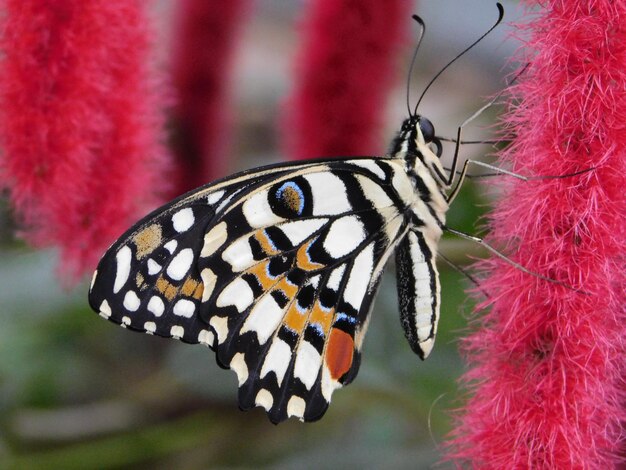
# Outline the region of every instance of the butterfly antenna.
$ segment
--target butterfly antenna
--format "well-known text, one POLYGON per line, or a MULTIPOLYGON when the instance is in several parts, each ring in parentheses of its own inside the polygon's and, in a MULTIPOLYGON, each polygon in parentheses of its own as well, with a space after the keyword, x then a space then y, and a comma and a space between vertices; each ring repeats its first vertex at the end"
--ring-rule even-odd
POLYGON ((412 18, 418 23, 420 27, 420 31, 418 36, 417 43, 414 50, 411 61, 407 81, 407 91, 406 95, 407 101, 407 107, 409 116, 412 116, 411 110, 410 99, 410 85, 417 54, 425 32, 425 23, 420 17, 416 15, 412 15, 412 18))
POLYGON ((438 72, 431 80, 427 85, 420 96, 417 103, 413 114, 417 114, 417 109, 420 103, 428 90, 440 75, 455 62, 475 46, 482 40, 498 26, 502 20, 504 15, 504 9, 502 5, 498 1, 496 4, 499 12, 499 15, 497 20, 492 27, 466 48, 455 57, 438 72))

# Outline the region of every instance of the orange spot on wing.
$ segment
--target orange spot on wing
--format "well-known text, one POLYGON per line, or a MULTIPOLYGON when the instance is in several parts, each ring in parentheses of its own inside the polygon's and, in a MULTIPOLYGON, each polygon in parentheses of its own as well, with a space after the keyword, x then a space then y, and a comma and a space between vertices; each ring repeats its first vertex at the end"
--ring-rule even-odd
POLYGON ((316 301, 311 311, 309 322, 311 324, 318 324, 321 326, 324 336, 327 336, 331 326, 334 315, 334 308, 326 311, 320 307, 319 301, 316 301))
POLYGON ((198 299, 202 298, 203 285, 190 277, 187 277, 180 290, 182 294, 188 297, 192 297, 198 299))
POLYGON ((307 317, 306 313, 299 312, 296 306, 295 300, 291 305, 286 314, 283 320, 283 324, 299 335, 301 335, 305 325, 307 317))
POLYGON ((198 284, 193 294, 192 293, 192 297, 199 300, 202 298, 204 291, 204 287, 203 283, 198 283, 198 284))
POLYGON ((295 285, 289 282, 285 276, 276 284, 276 289, 282 290, 286 297, 290 299, 294 298, 298 291, 298 286, 295 285))
POLYGON ((259 242, 264 253, 271 256, 279 252, 276 249, 275 250, 271 241, 263 229, 256 231, 254 235, 255 239, 259 242))
POLYGON ((141 259, 154 251, 162 242, 162 230, 160 224, 152 224, 134 235, 133 240, 137 248, 136 255, 137 259, 141 259))
POLYGON ((302 269, 307 271, 311 271, 323 268, 324 266, 323 264, 312 262, 307 251, 314 239, 310 242, 301 246, 297 251, 296 260, 297 266, 302 269))
POLYGON ((338 328, 333 328, 330 333, 326 350, 325 361, 331 376, 332 380, 338 380, 349 371, 353 360, 354 342, 351 336, 338 328))
POLYGON ((171 301, 176 295, 178 291, 176 287, 166 280, 165 280, 162 275, 157 279, 156 284, 157 290, 164 295, 167 300, 171 301))
POLYGON ((138 272, 136 275, 136 283, 137 287, 141 290, 143 290, 145 287, 144 282, 145 284, 145 279, 142 274, 138 272))
POLYGON ((271 278, 267 273, 267 266, 269 265, 269 261, 265 261, 254 266, 248 271, 256 276, 257 280, 264 290, 269 288, 273 286, 276 282, 276 280, 271 278))

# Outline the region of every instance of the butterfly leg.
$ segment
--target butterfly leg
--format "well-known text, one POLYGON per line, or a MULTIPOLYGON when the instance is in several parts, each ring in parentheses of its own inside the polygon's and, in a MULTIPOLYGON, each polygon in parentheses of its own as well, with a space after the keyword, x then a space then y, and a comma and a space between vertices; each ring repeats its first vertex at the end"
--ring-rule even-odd
MULTIPOLYGON (((437 253, 439 259, 440 258, 453 269, 462 275, 472 283, 476 288, 481 289, 480 284, 476 278, 470 274, 467 270, 462 268, 440 252, 437 253)), ((487 297, 489 296, 483 290, 483 294, 487 297)))
POLYGON ((500 175, 507 175, 526 182, 537 180, 560 179, 577 176, 595 170, 595 167, 591 167, 586 169, 575 172, 562 175, 528 176, 523 175, 483 162, 471 159, 467 159, 464 163, 462 170, 459 173, 459 177, 454 187, 447 196, 447 201, 450 205, 457 195, 466 177, 467 178, 475 178, 488 177, 500 175), (478 166, 492 170, 495 173, 490 173, 482 175, 467 175, 467 169, 470 163, 478 166))
POLYGON ((563 286, 569 289, 586 294, 588 293, 561 281, 547 277, 539 273, 530 270, 518 263, 514 261, 483 240, 483 239, 448 227, 444 227, 445 230, 457 236, 479 244, 492 253, 514 267, 525 273, 546 281, 563 286))
MULTIPOLYGON (((510 86, 525 72, 529 64, 526 64, 507 85, 506 87, 501 90, 490 100, 464 121, 457 129, 457 134, 456 139, 449 139, 455 142, 455 150, 449 176, 447 183, 449 186, 453 183, 456 172, 456 169, 458 161, 458 157, 461 143, 474 143, 473 141, 467 142, 463 141, 461 137, 463 128, 482 114, 486 110, 493 106, 510 86)), ((464 177, 463 171, 459 180, 461 181, 464 177)), ((438 140, 447 140, 441 138, 438 140)), ((461 185, 457 183, 457 187, 461 185)))
MULTIPOLYGON (((465 141, 462 140, 462 132, 463 128, 494 104, 504 91, 503 89, 491 100, 464 121, 457 129, 457 135, 455 141, 455 149, 449 176, 447 183, 448 187, 452 185, 455 177, 461 143, 465 141)), ((465 176, 467 162, 472 160, 467 160, 465 163, 458 181, 453 192, 458 192, 458 188, 465 176)))
POLYGON ((448 204, 451 204, 458 194, 464 181, 467 176, 467 171, 470 163, 483 167, 488 168, 496 172, 496 174, 505 174, 519 179, 524 181, 528 181, 530 179, 528 177, 503 169, 497 167, 486 163, 470 159, 466 159, 464 163, 458 179, 456 183, 448 195, 447 200, 448 204))
MULTIPOLYGON (((459 142, 462 145, 470 145, 474 144, 491 145, 496 145, 500 143, 507 141, 505 140, 463 140, 459 142)), ((446 142, 452 142, 456 143, 457 141, 456 139, 449 137, 441 136, 437 136, 438 140, 446 142)))

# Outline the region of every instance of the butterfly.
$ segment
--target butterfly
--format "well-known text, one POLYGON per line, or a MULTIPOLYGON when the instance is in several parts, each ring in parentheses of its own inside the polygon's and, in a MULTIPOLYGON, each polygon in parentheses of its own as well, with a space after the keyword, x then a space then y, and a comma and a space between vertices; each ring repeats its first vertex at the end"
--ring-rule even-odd
MULTIPOLYGON (((417 104, 403 123, 386 156, 321 160, 273 165, 245 171, 192 190, 151 213, 123 234, 106 252, 93 275, 89 293, 89 305, 103 317, 127 329, 208 346, 215 351, 218 364, 237 373, 239 408, 263 407, 274 424, 293 416, 303 421, 318 421, 327 410, 334 390, 353 382, 359 369, 363 341, 368 325, 372 306, 386 262, 395 253, 400 320, 410 347, 423 360, 433 349, 440 312, 440 286, 435 259, 449 204, 457 194, 467 166, 453 188, 460 136, 460 127, 452 168, 447 175, 441 163, 442 145, 430 120, 417 113, 417 104)), ((445 67, 442 71, 491 31, 502 20, 503 8, 498 3, 499 19, 493 27, 445 67)))
POLYGON ((239 406, 245 410, 261 405, 276 424, 292 416, 305 421, 316 421, 325 413, 334 390, 353 381, 357 373, 371 308, 386 261, 395 251, 401 323, 410 345, 420 358, 427 358, 433 346, 439 317, 440 287, 435 259, 448 205, 446 194, 449 184, 440 161, 441 147, 430 120, 415 114, 405 120, 388 156, 382 157, 324 160, 274 165, 246 171, 189 192, 149 214, 119 238, 103 256, 92 278, 88 303, 101 316, 128 329, 210 346, 215 352, 220 366, 234 370, 239 380, 239 406))

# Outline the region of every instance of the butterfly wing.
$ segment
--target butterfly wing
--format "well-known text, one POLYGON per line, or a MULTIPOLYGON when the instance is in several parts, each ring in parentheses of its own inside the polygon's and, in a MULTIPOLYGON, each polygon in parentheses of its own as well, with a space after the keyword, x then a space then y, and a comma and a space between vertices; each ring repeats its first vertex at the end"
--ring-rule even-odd
POLYGON ((242 196, 254 190, 255 185, 289 171, 286 167, 269 167, 261 170, 243 172, 230 178, 207 185, 182 196, 149 214, 133 226, 116 241, 102 258, 93 276, 89 297, 90 306, 103 317, 129 329, 165 337, 173 337, 189 343, 203 343, 211 346, 213 333, 199 315, 204 287, 197 264, 203 245, 207 229, 216 224, 216 218, 236 196, 242 196))
POLYGON ((408 228, 407 208, 414 193, 401 164, 394 160, 372 158, 279 166, 244 173, 196 190, 149 215, 118 240, 102 258, 90 290, 90 305, 103 316, 127 328, 208 345, 216 351, 218 363, 238 373, 240 408, 264 407, 273 423, 294 416, 309 422, 320 418, 327 409, 333 390, 352 381, 358 370, 362 343, 383 265, 408 228))

